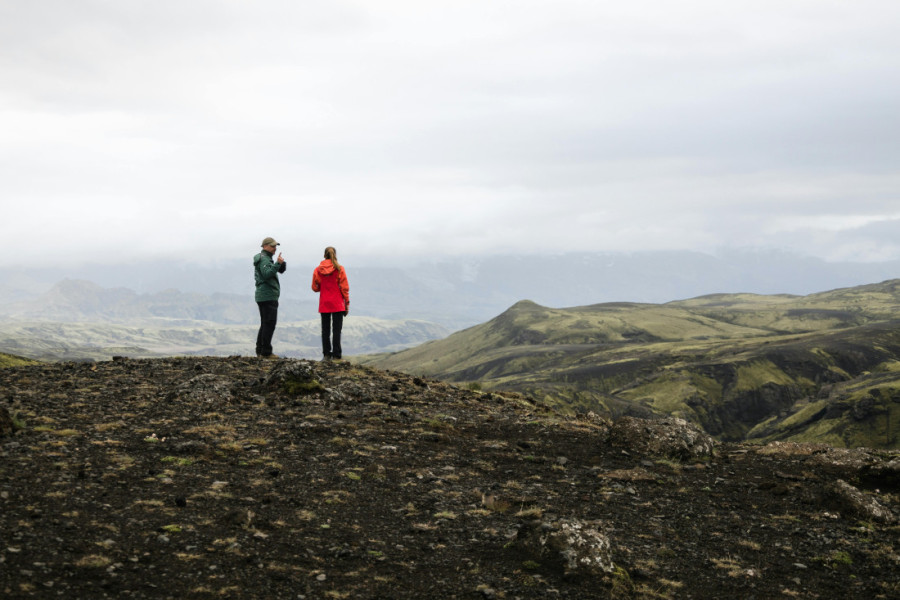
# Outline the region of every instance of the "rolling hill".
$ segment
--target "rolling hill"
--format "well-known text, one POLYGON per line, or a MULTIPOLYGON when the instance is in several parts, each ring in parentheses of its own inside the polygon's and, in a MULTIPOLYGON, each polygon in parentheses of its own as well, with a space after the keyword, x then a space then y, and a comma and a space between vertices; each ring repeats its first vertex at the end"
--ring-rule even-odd
POLYGON ((572 412, 646 416, 672 415, 688 419, 722 440, 775 440, 820 441, 839 446, 898 447, 900 414, 900 279, 803 296, 738 294, 717 294, 664 304, 610 303, 563 309, 550 308, 522 300, 491 321, 409 350, 364 359, 365 364, 487 388, 526 392, 559 409, 572 412))
POLYGON ((37 364, 37 361, 18 356, 5 353, 0 353, 0 368, 30 365, 37 364))

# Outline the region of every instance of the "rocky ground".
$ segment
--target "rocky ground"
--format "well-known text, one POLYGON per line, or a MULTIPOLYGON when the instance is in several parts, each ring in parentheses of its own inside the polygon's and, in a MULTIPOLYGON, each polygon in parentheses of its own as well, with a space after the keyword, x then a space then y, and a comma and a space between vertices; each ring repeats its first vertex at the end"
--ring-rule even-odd
POLYGON ((7 598, 546 598, 899 598, 900 592, 898 453, 785 444, 762 447, 718 444, 683 422, 562 418, 518 395, 484 394, 433 381, 348 364, 232 357, 164 359, 52 364, 0 369, 0 597, 7 598))

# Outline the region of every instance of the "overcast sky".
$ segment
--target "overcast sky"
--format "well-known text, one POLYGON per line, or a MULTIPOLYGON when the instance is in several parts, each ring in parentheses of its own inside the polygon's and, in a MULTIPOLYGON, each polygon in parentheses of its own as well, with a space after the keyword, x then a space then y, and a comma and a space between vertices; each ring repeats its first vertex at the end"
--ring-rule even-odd
POLYGON ((712 252, 731 247, 781 248, 833 260, 900 260, 900 4, 895 0, 583 0, 238 1, 234 0, 0 0, 0 265, 45 260, 57 264, 179 256, 201 260, 250 256, 267 234, 277 237, 287 258, 319 254, 325 245, 335 245, 346 262, 393 256, 400 261, 448 254, 685 249, 712 252))

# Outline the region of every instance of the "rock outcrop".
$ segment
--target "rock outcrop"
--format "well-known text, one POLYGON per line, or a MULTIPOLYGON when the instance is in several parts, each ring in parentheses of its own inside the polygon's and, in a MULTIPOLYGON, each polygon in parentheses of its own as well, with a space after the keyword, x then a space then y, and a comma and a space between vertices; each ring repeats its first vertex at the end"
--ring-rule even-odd
POLYGON ((609 443, 615 447, 644 456, 658 456, 684 460, 694 460, 713 456, 716 443, 710 436, 695 426, 682 419, 671 417, 658 420, 647 420, 630 417, 622 417, 612 425, 609 435, 609 443))
POLYGON ((554 522, 537 522, 524 525, 517 534, 517 539, 522 548, 537 560, 561 565, 566 575, 582 575, 601 576, 613 573, 615 569, 611 542, 601 523, 572 520, 563 520, 554 522))

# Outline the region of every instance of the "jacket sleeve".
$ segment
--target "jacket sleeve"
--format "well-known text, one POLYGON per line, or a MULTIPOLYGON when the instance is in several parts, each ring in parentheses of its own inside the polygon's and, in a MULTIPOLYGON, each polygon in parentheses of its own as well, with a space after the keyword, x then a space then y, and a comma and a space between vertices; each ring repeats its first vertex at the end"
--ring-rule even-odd
POLYGON ((313 274, 312 285, 312 289, 315 293, 320 291, 320 285, 318 271, 314 270, 313 274))
POLYGON ((278 266, 274 262, 270 260, 262 259, 259 263, 259 271, 261 280, 264 281, 270 279, 275 276, 278 272, 278 266))
POLYGON ((283 262, 278 264, 278 272, 280 273, 284 273, 286 270, 286 262, 283 262))
POLYGON ((339 285, 342 296, 345 302, 345 305, 349 305, 349 283, 346 274, 346 269, 342 266, 340 273, 339 285))

